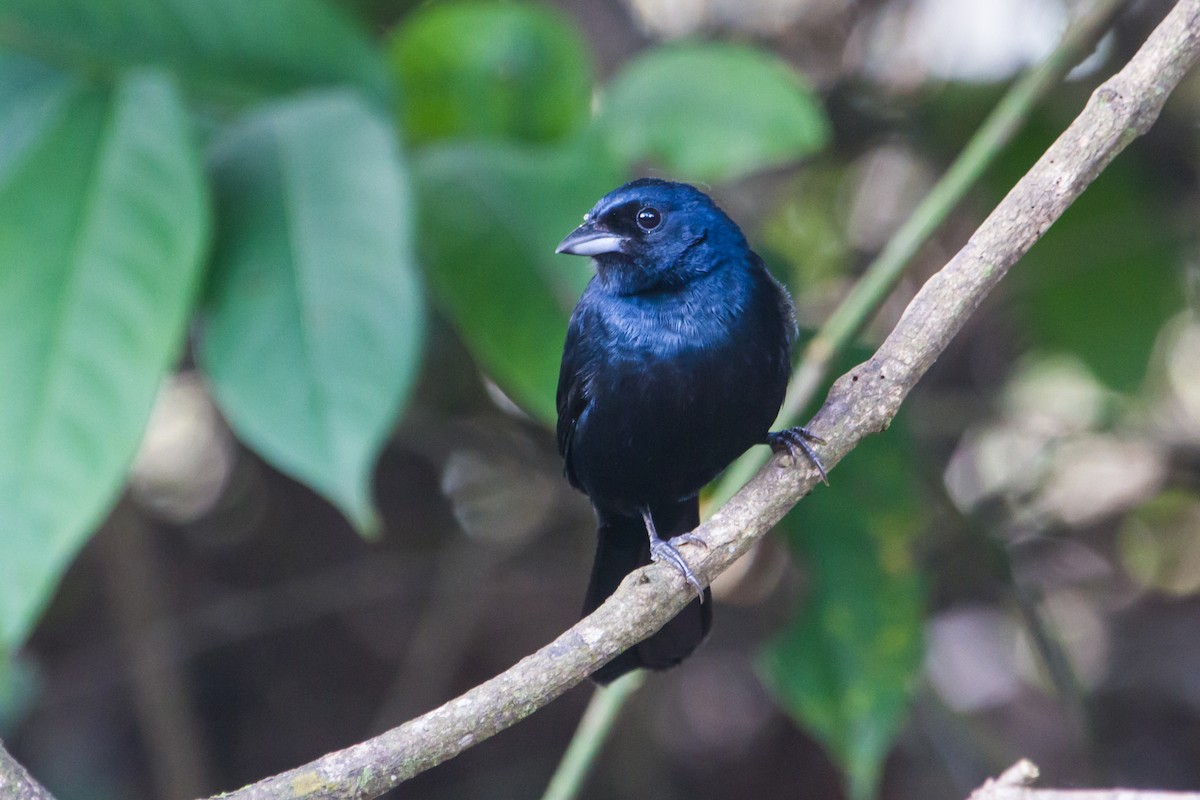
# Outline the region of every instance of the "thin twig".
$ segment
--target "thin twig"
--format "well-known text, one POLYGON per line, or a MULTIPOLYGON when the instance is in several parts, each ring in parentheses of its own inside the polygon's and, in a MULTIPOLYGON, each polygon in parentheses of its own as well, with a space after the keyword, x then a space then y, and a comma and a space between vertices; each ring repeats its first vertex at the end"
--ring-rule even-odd
MULTIPOLYGON (((1180 0, 1124 69, 1096 90, 1081 114, 987 218, 961 251, 921 289, 874 356, 837 380, 809 428, 829 442, 820 453, 827 466, 835 466, 863 437, 887 429, 903 400, 1003 276, 1119 152, 1154 123, 1167 97, 1200 56, 1200 0, 1180 0)), ((241 800, 371 798, 508 727, 552 701, 616 655, 654 632, 687 605, 691 596, 677 570, 655 564, 632 573, 601 607, 550 643, 505 672, 436 709, 386 733, 224 796, 241 800)), ((815 484, 815 472, 780 460, 759 472, 736 496, 695 532, 709 545, 705 550, 685 545, 693 571, 708 583, 768 531, 815 484)))
POLYGON ((645 673, 639 670, 628 674, 607 687, 599 687, 594 692, 577 728, 541 800, 571 800, 577 796, 599 751, 626 701, 642 686, 645 680, 645 673))

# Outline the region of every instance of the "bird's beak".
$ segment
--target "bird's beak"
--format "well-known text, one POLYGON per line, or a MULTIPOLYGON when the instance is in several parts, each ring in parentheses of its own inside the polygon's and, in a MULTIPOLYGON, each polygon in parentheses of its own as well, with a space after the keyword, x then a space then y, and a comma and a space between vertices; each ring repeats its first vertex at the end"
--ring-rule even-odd
POLYGON ((555 252, 561 254, 570 254, 584 256, 594 256, 602 254, 620 252, 626 239, 598 226, 595 222, 585 222, 566 237, 557 247, 555 252))

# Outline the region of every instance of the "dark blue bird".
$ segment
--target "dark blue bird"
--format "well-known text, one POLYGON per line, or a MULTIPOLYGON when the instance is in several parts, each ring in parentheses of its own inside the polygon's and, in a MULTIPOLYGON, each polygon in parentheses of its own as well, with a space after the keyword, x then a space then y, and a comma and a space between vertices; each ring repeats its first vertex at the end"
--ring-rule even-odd
POLYGON ((698 491, 752 444, 769 444, 774 451, 804 452, 825 475, 806 440, 820 441, 801 428, 769 432, 785 394, 796 327, 791 298, 750 248, 740 229, 708 196, 690 185, 644 178, 622 186, 598 201, 580 226, 562 241, 556 252, 593 257, 597 271, 573 312, 566 338, 557 393, 557 440, 570 483, 590 496, 598 521, 598 545, 583 614, 598 608, 630 571, 660 559, 672 563, 695 589, 699 597, 652 637, 622 653, 592 676, 604 684, 637 667, 664 669, 679 663, 701 643, 711 625, 711 600, 678 552, 677 543, 696 540, 686 535, 699 524, 698 491))

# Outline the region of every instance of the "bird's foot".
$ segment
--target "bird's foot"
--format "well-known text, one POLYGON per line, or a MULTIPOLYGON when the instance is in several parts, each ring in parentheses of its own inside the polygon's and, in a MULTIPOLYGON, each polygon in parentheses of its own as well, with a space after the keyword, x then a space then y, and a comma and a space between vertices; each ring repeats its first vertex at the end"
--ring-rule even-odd
POLYGON ((825 440, 803 427, 799 426, 779 431, 767 433, 766 442, 775 454, 787 453, 795 460, 798 451, 802 452, 815 467, 823 483, 829 484, 826 471, 818 456, 809 443, 826 444, 825 440))
POLYGON ((683 537, 677 537, 670 541, 655 538, 651 540, 650 549, 651 558, 653 562, 665 561, 675 567, 683 576, 686 581, 694 590, 703 603, 703 590, 702 586, 676 547, 672 542, 683 537))
POLYGON ((673 537, 669 542, 681 544, 684 543, 696 545, 706 550, 709 548, 708 543, 702 538, 691 532, 689 532, 673 537))
POLYGON ((643 515, 649 539, 651 560, 654 562, 665 561, 675 567, 694 590, 702 603, 704 595, 702 586, 677 548, 676 543, 689 543, 699 545, 707 548, 707 542, 691 533, 687 533, 674 537, 670 541, 661 539, 658 535, 649 512, 645 511, 643 515))

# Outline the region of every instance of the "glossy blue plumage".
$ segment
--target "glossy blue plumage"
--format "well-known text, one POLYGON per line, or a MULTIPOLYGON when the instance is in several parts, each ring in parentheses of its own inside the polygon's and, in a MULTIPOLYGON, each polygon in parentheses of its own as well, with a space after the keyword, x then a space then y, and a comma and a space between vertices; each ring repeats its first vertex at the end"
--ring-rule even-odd
MULTIPOLYGON (((593 256, 597 270, 572 315, 564 350, 557 397, 559 447, 570 483, 590 496, 599 520, 599 543, 584 613, 596 608, 630 571, 651 561, 643 513, 648 512, 663 539, 683 533, 698 524, 698 492, 746 448, 766 442, 769 428, 781 404, 790 371, 790 347, 796 331, 790 297, 750 249, 740 229, 707 195, 685 184, 646 179, 628 183, 601 199, 558 251, 593 256)), ((710 622, 710 605, 695 602, 657 635, 612 662, 595 676, 604 683, 637 666, 663 668, 679 662, 703 639, 710 622)))

